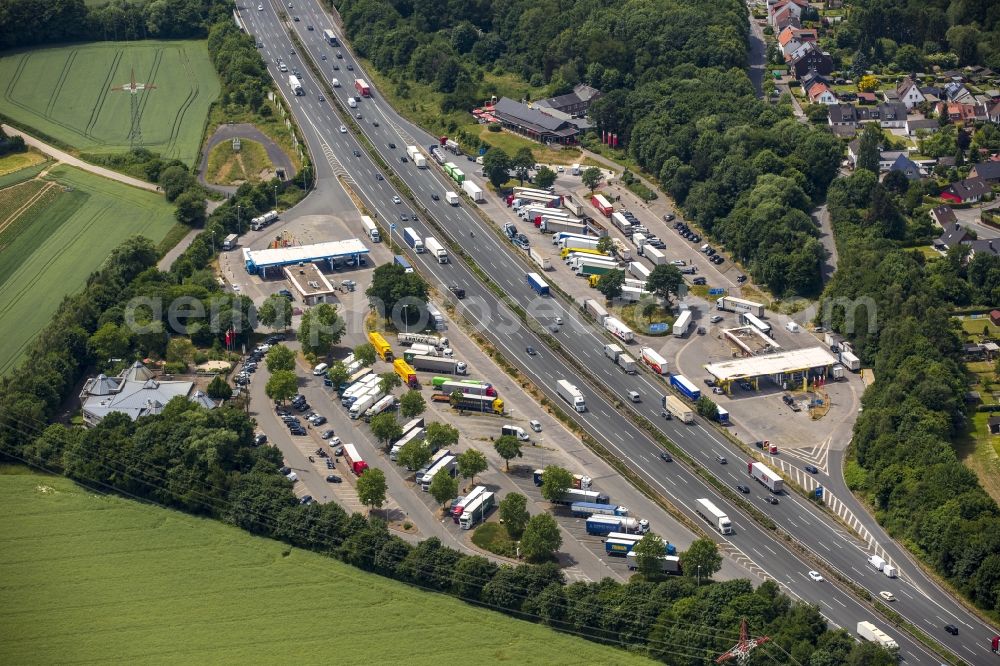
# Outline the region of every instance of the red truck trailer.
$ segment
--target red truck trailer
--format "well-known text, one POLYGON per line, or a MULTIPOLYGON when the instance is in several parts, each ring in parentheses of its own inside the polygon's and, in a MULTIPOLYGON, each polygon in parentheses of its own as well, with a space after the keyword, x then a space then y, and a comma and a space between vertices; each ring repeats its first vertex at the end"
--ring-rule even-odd
POLYGON ((360 95, 364 97, 370 97, 370 88, 368 84, 362 79, 358 78, 359 79, 355 79, 355 88, 360 95))
POLYGON ((363 459, 357 450, 354 444, 349 444, 343 445, 343 454, 347 463, 351 468, 355 475, 359 476, 368 468, 368 464, 363 459))

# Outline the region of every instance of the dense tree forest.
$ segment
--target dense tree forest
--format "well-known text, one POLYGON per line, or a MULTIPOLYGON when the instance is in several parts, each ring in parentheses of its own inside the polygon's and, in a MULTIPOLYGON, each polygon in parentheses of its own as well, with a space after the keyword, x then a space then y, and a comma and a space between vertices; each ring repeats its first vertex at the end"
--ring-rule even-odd
POLYGON ((903 249, 900 240, 909 234, 904 212, 907 195, 879 184, 874 173, 861 168, 852 177, 836 180, 829 190, 829 208, 839 249, 839 266, 825 293, 823 306, 833 313, 832 326, 855 340, 866 363, 872 364, 877 381, 867 389, 853 439, 857 466, 848 466, 848 484, 868 497, 882 523, 894 537, 911 546, 926 561, 979 606, 992 611, 1000 611, 1000 510, 958 458, 953 444, 969 426, 965 396, 967 387, 959 337, 950 314, 956 305, 995 304, 1000 291, 1000 258, 978 252, 970 263, 966 251, 954 249, 945 257, 928 263, 920 252, 903 249))
POLYGON ((836 29, 833 42, 836 48, 860 54, 869 63, 894 63, 901 69, 915 72, 935 63, 944 67, 983 65, 1000 72, 1000 4, 986 0, 853 0, 845 24, 836 29))
POLYGON ((630 155, 684 207, 688 214, 777 294, 817 295, 821 289, 820 268, 824 255, 808 212, 836 173, 842 148, 830 134, 794 121, 789 108, 758 101, 746 72, 747 11, 740 1, 627 0, 464 2, 437 0, 347 0, 337 4, 354 47, 382 71, 430 85, 444 94, 443 110, 470 110, 494 93, 483 80, 484 72, 509 73, 554 95, 570 91, 576 83, 588 83, 604 93, 592 107, 591 116, 600 129, 617 133, 630 155))

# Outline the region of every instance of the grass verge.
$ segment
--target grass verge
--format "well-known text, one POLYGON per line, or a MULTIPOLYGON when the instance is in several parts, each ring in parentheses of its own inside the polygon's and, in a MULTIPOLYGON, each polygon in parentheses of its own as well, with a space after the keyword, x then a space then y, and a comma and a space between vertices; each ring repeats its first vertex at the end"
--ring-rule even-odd
POLYGON ((500 556, 514 558, 517 554, 516 542, 511 540, 504 526, 496 522, 485 522, 475 529, 472 536, 472 542, 477 546, 485 550, 500 556))
POLYGON ((63 478, 28 474, 0 475, 0 500, 6 508, 0 520, 0 561, 10 583, 0 589, 0 632, 19 639, 0 642, 0 661, 13 664, 83 661, 135 663, 166 660, 195 663, 242 662, 277 662, 312 654, 310 661, 334 649, 337 662, 439 664, 493 663, 562 664, 589 663, 651 663, 646 659, 418 589, 365 572, 323 556, 250 535, 223 524, 111 496, 94 495, 63 478), (461 613, 464 622, 475 627, 476 641, 469 641, 464 632, 441 632, 441 619, 461 613), (336 636, 357 636, 360 640, 338 640, 332 648, 330 634, 304 618, 317 616, 336 623, 336 636), (379 627, 391 632, 392 640, 369 640, 380 635, 379 627))
POLYGON ((238 185, 244 182, 257 183, 262 182, 261 173, 269 169, 273 171, 273 167, 262 144, 251 140, 241 139, 240 150, 235 152, 231 141, 225 141, 218 144, 210 151, 208 158, 208 164, 205 176, 207 182, 222 185, 238 185))

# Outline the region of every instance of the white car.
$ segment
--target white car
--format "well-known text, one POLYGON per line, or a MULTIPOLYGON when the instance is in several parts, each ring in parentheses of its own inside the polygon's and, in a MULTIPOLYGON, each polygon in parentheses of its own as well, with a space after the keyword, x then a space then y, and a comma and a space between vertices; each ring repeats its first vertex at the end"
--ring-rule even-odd
POLYGON ((713 315, 710 319, 711 324, 712 323, 717 323, 721 321, 722 321, 723 317, 719 315, 713 315))
POLYGON ((563 324, 563 320, 560 316, 556 316, 555 318, 555 322, 557 325, 561 325, 563 324))
POLYGON ((671 260, 670 263, 672 265, 679 266, 683 266, 687 265, 685 260, 681 260, 677 259, 679 260, 671 260))
POLYGON ((817 571, 812 570, 808 572, 809 578, 815 582, 822 582, 826 579, 817 571))
POLYGON ((393 196, 393 203, 397 205, 402 203, 401 199, 397 196, 393 196))
POLYGON ((888 602, 892 602, 896 600, 896 599, 892 593, 887 591, 880 591, 879 596, 884 600, 888 602))
POLYGON ((342 125, 341 125, 339 129, 340 132, 343 133, 347 133, 347 129, 346 126, 342 125))
POLYGON ((332 447, 336 447, 341 445, 342 440, 338 435, 333 437, 326 441, 332 447))
POLYGON ((257 8, 259 12, 260 11, 263 11, 264 7, 263 8, 263 4, 259 4, 257 8))

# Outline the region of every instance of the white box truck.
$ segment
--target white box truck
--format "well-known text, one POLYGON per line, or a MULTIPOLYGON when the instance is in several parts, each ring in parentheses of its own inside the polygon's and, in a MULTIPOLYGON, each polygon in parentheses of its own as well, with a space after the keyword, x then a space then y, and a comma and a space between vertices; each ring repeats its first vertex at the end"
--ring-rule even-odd
POLYGON ((623 353, 623 349, 619 345, 615 344, 604 344, 604 350, 605 356, 613 361, 613 362, 617 362, 618 356, 623 353))
POLYGON ((875 555, 870 555, 867 560, 870 566, 874 568, 879 571, 883 570, 887 562, 882 557, 875 555))
POLYGON ((449 262, 449 257, 446 249, 432 236, 425 237, 424 244, 426 249, 432 256, 436 257, 439 264, 444 264, 449 262))
POLYGON ((460 199, 458 195, 453 191, 445 191, 445 199, 447 203, 453 206, 459 205, 460 199))
POLYGON ((637 365, 635 360, 628 354, 623 352, 617 357, 616 364, 627 374, 637 374, 637 365))
POLYGON ((462 184, 462 189, 474 202, 479 203, 485 202, 485 196, 483 190, 471 180, 466 179, 462 184))
POLYGON ((557 381, 557 392, 561 398, 565 400, 570 405, 578 412, 586 412, 586 407, 585 400, 581 391, 574 385, 564 379, 557 381))
POLYGON ((667 259, 664 253, 651 245, 647 244, 642 245, 643 255, 655 265, 667 264, 667 259))
POLYGON ((876 643, 889 650, 898 650, 898 643, 888 635, 869 621, 860 621, 857 626, 857 633, 862 639, 876 643))
POLYGON ((362 220, 362 224, 366 234, 372 242, 380 242, 380 232, 373 219, 366 215, 362 215, 361 220, 362 220))
POLYGON ((674 322, 672 330, 674 337, 682 337, 686 335, 690 327, 692 319, 692 315, 690 310, 684 310, 674 322))

